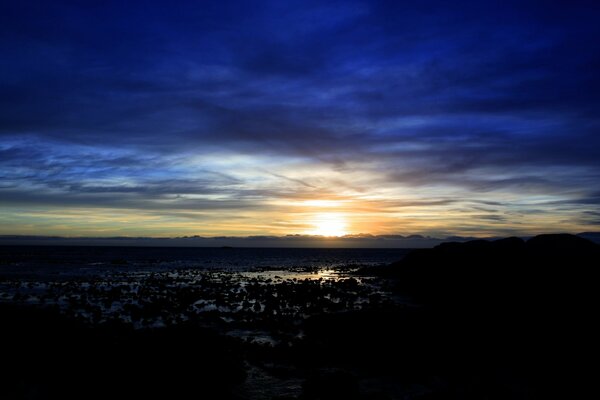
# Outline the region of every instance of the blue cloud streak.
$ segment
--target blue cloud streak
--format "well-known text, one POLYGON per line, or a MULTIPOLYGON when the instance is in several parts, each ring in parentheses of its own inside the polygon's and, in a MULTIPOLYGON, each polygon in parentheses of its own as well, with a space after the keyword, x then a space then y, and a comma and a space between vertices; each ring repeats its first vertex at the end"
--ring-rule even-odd
MULTIPOLYGON (((600 173, 600 28, 596 22, 600 11, 594 2, 461 2, 284 2, 177 2, 104 2, 87 6, 70 2, 4 2, 0 11, 0 86, 0 200, 13 228, 19 224, 14 207, 130 209, 166 215, 170 212, 225 210, 221 218, 241 210, 254 210, 254 220, 274 210, 272 202, 336 196, 360 200, 385 190, 388 197, 376 196, 379 208, 394 218, 398 205, 421 199, 445 204, 444 208, 422 205, 418 212, 444 221, 449 212, 464 213, 484 230, 543 230, 598 224, 600 173), (493 208, 476 211, 474 204, 496 203, 493 208), (524 228, 518 225, 526 217, 536 218, 524 228)), ((465 231, 450 218, 443 232, 465 231)), ((387 230, 401 229, 401 221, 387 230)))

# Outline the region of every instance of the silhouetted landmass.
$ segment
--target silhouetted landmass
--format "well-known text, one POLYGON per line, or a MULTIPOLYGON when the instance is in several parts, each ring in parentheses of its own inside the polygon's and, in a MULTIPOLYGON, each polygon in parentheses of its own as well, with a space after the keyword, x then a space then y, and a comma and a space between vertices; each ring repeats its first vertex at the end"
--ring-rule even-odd
MULTIPOLYGON (((432 249, 416 250, 399 262, 372 272, 395 279, 395 291, 409 296, 414 303, 421 305, 418 320, 403 324, 396 337, 407 345, 398 349, 398 358, 426 369, 424 376, 447 376, 442 398, 543 398, 560 394, 572 398, 587 397, 596 380, 586 364, 596 358, 597 333, 596 324, 598 289, 597 273, 600 266, 600 246, 578 236, 562 234, 536 236, 526 241, 516 238, 488 241, 479 240, 462 243, 444 243, 432 249)), ((377 322, 362 322, 377 330, 377 322)))
POLYGON ((557 301, 556 291, 571 296, 580 297, 590 295, 590 291, 584 289, 593 283, 588 279, 599 264, 600 246, 578 236, 563 234, 559 235, 540 235, 525 241, 518 238, 510 238, 493 241, 477 240, 464 243, 444 243, 432 249, 415 250, 402 260, 382 270, 384 274, 398 279, 398 290, 414 296, 419 302, 449 306, 470 304, 475 307, 472 300, 476 298, 485 307, 496 306, 504 309, 507 304, 522 304, 533 305, 538 302, 557 301))
MULTIPOLYGON (((138 299, 143 308, 124 307, 119 318, 84 321, 74 313, 57 312, 55 308, 24 306, 24 292, 17 297, 22 303, 0 305, 3 351, 0 398, 16 399, 145 397, 321 400, 346 399, 499 399, 594 398, 597 352, 597 270, 600 265, 600 246, 574 235, 540 235, 526 241, 518 238, 443 244, 431 249, 411 251, 403 260, 385 267, 367 267, 359 273, 375 276, 374 280, 346 277, 333 281, 273 278, 238 280, 226 272, 213 274, 188 271, 151 272, 146 283, 131 280, 122 272, 114 283, 93 287, 71 281, 52 284, 52 293, 75 304, 105 302, 109 295, 112 306, 129 297, 135 284, 146 294, 138 299), (128 309, 143 313, 149 322, 155 313, 164 317, 184 311, 186 317, 161 328, 148 325, 136 330, 124 319, 128 309), (223 334, 230 328, 250 330, 278 339, 267 343, 223 334), (211 310, 197 314, 188 304, 211 310), (230 305, 240 302, 240 309, 232 312, 230 305), (386 291, 371 290, 372 284, 386 291)), ((114 268, 130 268, 124 259, 115 258, 114 268)))

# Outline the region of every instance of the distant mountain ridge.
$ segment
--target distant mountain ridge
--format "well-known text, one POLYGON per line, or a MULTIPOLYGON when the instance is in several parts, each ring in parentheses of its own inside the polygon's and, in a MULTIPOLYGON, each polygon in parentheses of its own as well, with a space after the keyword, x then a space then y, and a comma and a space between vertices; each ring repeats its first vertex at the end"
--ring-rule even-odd
POLYGON ((600 232, 583 232, 576 235, 578 236, 594 242, 600 244, 600 232))
MULTIPOLYGON (((274 236, 264 235, 240 237, 230 236, 207 237, 201 236, 159 237, 129 237, 123 236, 101 237, 73 237, 30 235, 0 235, 0 245, 63 245, 86 246, 145 246, 168 247, 320 247, 354 247, 377 248, 430 248, 446 242, 465 242, 475 240, 496 240, 500 237, 478 237, 460 236, 436 237, 416 234, 412 235, 381 235, 359 234, 347 235, 340 237, 329 237, 295 234, 297 235, 274 236)), ((585 232, 575 235, 600 244, 600 232, 585 232)), ((522 239, 527 240, 532 236, 523 236, 522 239)))

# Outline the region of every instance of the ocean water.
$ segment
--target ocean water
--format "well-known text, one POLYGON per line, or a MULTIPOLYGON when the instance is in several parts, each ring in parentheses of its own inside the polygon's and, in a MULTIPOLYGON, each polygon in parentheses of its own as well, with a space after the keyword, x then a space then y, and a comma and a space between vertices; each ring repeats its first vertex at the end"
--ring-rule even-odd
POLYGON ((241 398, 263 399, 287 396, 297 398, 301 395, 303 372, 296 368, 287 350, 306 344, 306 321, 325 313, 365 312, 394 309, 399 303, 387 286, 375 277, 357 276, 351 272, 359 267, 385 265, 403 258, 408 250, 398 249, 214 248, 200 248, 0 246, 0 306, 45 310, 61 315, 90 327, 98 327, 115 332, 155 331, 179 326, 201 328, 221 336, 253 356, 253 363, 247 362, 248 373, 244 383, 236 389, 241 398), (288 371, 283 375, 272 373, 274 367, 279 371, 288 371), (270 358, 274 354, 280 354, 275 357, 277 365, 270 358))
MULTIPOLYGON (((170 326, 186 321, 195 321, 204 326, 218 327, 219 332, 242 337, 274 341, 269 326, 297 326, 304 318, 321 313, 358 310, 392 303, 385 289, 371 278, 353 275, 353 271, 361 267, 385 265, 402 258, 409 250, 397 249, 200 248, 96 247, 60 247, 8 246, 0 248, 0 303, 57 308, 65 314, 92 324, 102 324, 115 321, 139 328, 170 326)), ((289 339, 302 333, 296 328, 289 328, 286 334, 289 339)))
POLYGON ((37 274, 47 273, 73 275, 93 273, 109 270, 157 270, 185 268, 238 271, 305 269, 327 270, 347 267, 372 266, 388 264, 404 257, 409 250, 405 249, 338 249, 316 248, 204 248, 144 247, 99 247, 59 246, 0 246, 0 274, 6 275, 37 274))

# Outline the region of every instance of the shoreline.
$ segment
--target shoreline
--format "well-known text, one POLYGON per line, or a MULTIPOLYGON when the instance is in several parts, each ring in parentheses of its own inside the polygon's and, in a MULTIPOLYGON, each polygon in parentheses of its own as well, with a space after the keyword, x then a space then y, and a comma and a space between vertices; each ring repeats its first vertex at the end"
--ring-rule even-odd
POLYGON ((537 399, 551 392, 574 393, 590 381, 574 357, 593 344, 594 266, 600 265, 600 246, 573 236, 547 235, 524 241, 514 238, 488 242, 447 243, 428 250, 415 250, 398 262, 361 268, 355 264, 331 269, 293 266, 283 270, 233 271, 192 268, 135 269, 134 264, 113 265, 100 275, 88 274, 65 280, 15 279, 0 282, 3 343, 11 343, 2 374, 8 378, 9 399, 36 393, 31 398, 65 397, 74 398, 103 382, 104 388, 90 398, 112 396, 120 390, 129 395, 158 393, 171 398, 182 398, 187 390, 218 398, 303 400, 344 398, 360 400, 385 399, 413 400, 471 398, 537 399), (67 373, 54 372, 52 367, 58 358, 67 358, 67 373), (38 372, 23 375, 33 361, 38 372))

